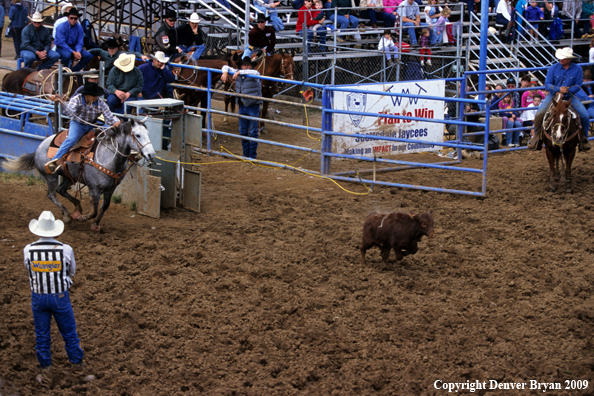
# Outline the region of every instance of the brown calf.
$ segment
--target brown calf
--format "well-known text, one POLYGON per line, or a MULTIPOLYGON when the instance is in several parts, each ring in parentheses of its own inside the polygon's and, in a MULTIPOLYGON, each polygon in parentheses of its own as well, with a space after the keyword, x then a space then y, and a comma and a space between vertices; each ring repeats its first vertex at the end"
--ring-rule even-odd
POLYGON ((402 260, 405 255, 417 253, 418 249, 417 243, 424 234, 432 238, 436 235, 433 228, 434 222, 430 212, 415 215, 396 212, 391 213, 373 213, 369 215, 364 224, 361 246, 360 247, 362 260, 362 264, 365 265, 365 254, 367 250, 376 245, 381 248, 381 255, 384 262, 387 263, 392 247, 396 255, 396 260, 402 260))

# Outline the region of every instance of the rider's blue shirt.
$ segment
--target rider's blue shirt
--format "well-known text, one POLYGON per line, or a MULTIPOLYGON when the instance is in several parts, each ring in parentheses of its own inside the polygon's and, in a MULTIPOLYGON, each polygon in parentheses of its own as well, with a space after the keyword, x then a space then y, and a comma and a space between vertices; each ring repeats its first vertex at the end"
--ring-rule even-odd
POLYGON ((560 63, 556 63, 548 71, 545 82, 545 88, 553 95, 560 91, 560 88, 564 86, 569 87, 569 93, 565 95, 564 99, 569 99, 572 95, 576 95, 579 90, 580 92, 583 79, 583 72, 581 68, 572 62, 566 70, 560 63))

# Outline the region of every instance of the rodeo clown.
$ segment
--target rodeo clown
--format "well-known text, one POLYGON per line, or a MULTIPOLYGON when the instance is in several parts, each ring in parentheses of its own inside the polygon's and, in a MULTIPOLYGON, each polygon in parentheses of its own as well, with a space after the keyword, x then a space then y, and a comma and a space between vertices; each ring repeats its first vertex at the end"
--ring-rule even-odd
POLYGON ((73 309, 70 301, 69 292, 76 267, 73 250, 70 246, 53 239, 64 232, 64 223, 60 220, 55 220, 53 214, 49 211, 43 211, 38 219, 30 220, 29 228, 32 233, 40 237, 38 241, 31 243, 24 248, 24 264, 28 271, 31 290, 31 305, 34 322, 36 341, 36 352, 41 372, 36 378, 43 388, 52 389, 54 384, 52 371, 51 340, 51 318, 54 317, 61 335, 64 340, 68 359, 72 365, 70 374, 76 382, 83 383, 93 381, 96 377, 86 374, 83 359, 84 353, 80 346, 73 309))

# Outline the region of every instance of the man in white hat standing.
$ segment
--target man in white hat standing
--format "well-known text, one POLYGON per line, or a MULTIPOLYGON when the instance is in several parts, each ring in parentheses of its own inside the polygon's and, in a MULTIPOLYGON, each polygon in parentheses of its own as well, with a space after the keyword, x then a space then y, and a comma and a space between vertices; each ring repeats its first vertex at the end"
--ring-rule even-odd
POLYGON ((139 68, 143 76, 144 83, 142 93, 142 99, 156 99, 161 98, 166 85, 175 81, 175 76, 168 65, 169 59, 163 52, 157 51, 152 57, 152 62, 140 65, 139 68))
POLYGON ((549 91, 549 95, 543 100, 535 117, 534 123, 535 133, 528 145, 529 149, 534 150, 541 147, 539 143, 541 135, 543 119, 554 96, 558 93, 563 94, 563 100, 573 99, 571 103, 573 107, 580 116, 581 125, 579 151, 586 151, 591 149, 587 136, 589 129, 589 115, 586 108, 576 96, 581 87, 583 80, 583 73, 582 68, 571 62, 575 57, 571 48, 568 47, 557 50, 555 55, 560 62, 549 68, 545 81, 545 88, 549 91))
POLYGON ((201 21, 197 13, 192 13, 189 19, 189 24, 184 24, 178 27, 179 47, 185 52, 195 51, 194 52, 191 57, 197 61, 206 49, 203 39, 203 34, 198 24, 201 21))
POLYGON ((111 93, 107 99, 107 103, 111 111, 117 113, 123 113, 122 108, 124 101, 137 100, 139 95, 142 91, 143 87, 143 76, 139 69, 135 65, 135 55, 131 54, 122 53, 114 63, 114 66, 108 76, 106 84, 108 91, 111 93))
POLYGON ((43 17, 39 12, 35 12, 32 17, 29 17, 32 23, 28 25, 23 29, 21 37, 21 51, 20 55, 24 60, 24 67, 29 69, 35 60, 43 61, 43 63, 37 67, 37 70, 49 69, 60 59, 60 55, 51 49, 52 42, 50 33, 48 29, 42 25, 43 17))
POLYGON ((52 389, 54 383, 52 369, 51 342, 51 319, 53 315, 64 342, 68 358, 72 366, 70 373, 77 382, 83 383, 92 381, 96 377, 86 374, 83 359, 84 353, 81 348, 72 306, 70 301, 69 292, 76 267, 73 251, 71 247, 54 239, 64 231, 64 225, 62 221, 56 220, 51 212, 45 210, 38 218, 30 221, 29 228, 32 233, 40 237, 38 241, 31 243, 24 248, 24 264, 28 272, 31 291, 31 306, 33 315, 36 339, 36 352, 41 372, 36 378, 43 388, 52 389))

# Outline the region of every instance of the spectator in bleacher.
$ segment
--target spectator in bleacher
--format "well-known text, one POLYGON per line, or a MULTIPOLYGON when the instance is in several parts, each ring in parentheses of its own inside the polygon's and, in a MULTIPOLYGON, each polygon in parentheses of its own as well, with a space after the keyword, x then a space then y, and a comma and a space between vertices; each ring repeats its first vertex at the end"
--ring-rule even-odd
POLYGON ((113 67, 115 62, 121 54, 132 54, 136 57, 146 61, 147 61, 151 58, 138 52, 121 51, 119 42, 115 38, 111 38, 105 42, 108 49, 107 51, 100 48, 94 48, 87 51, 93 55, 98 56, 104 63, 105 75, 108 76, 113 67))
MULTIPOLYGON (((502 120, 502 129, 522 128, 522 119, 520 119, 518 111, 512 110, 514 106, 512 102, 512 96, 508 94, 499 102, 499 109, 508 111, 498 113, 502 120)), ((520 131, 509 131, 504 134, 504 142, 502 142, 502 146, 514 147, 518 147, 519 143, 520 131)))
POLYGON ((231 7, 230 3, 226 0, 215 0, 221 7, 225 8, 230 11, 231 11, 231 7))
POLYGON ((12 34, 15 51, 15 59, 18 59, 21 51, 21 42, 22 32, 27 23, 28 12, 26 8, 21 4, 20 0, 12 0, 13 4, 10 9, 8 16, 10 20, 10 25, 13 31, 12 34))
MULTIPOLYGON (((311 53, 311 42, 313 41, 314 33, 314 28, 321 25, 321 24, 325 18, 322 12, 312 9, 312 0, 304 0, 304 5, 299 9, 296 27, 296 31, 299 35, 300 31, 303 37, 307 37, 307 52, 311 53), (304 21, 306 25, 306 30, 303 30, 303 25, 304 21), (318 21, 315 19, 321 17, 318 21)), ((326 35, 326 29, 322 27, 321 29, 317 29, 321 46, 320 47, 320 51, 325 51, 326 35)))
POLYGON ((415 28, 421 27, 428 27, 427 23, 421 22, 420 15, 420 10, 418 5, 412 0, 405 0, 400 4, 398 14, 402 16, 403 27, 408 27, 408 32, 410 39, 412 45, 417 45, 417 40, 415 30, 415 28))
POLYGON ((429 0, 429 4, 425 7, 424 14, 425 18, 425 22, 430 25, 436 23, 438 19, 443 8, 439 5, 439 0, 429 0))
POLYGON ((574 21, 573 25, 574 37, 578 38, 582 37, 582 31, 581 26, 582 26, 589 31, 589 20, 583 21, 586 22, 585 27, 583 22, 578 20, 581 18, 582 8, 582 0, 570 0, 562 2, 562 8, 559 14, 559 18, 560 18, 565 22, 570 23, 574 21))
POLYGON ((0 55, 1 57, 2 42, 1 38, 3 37, 3 29, 5 21, 5 10, 3 6, 3 5, 0 4, 0 55))
POLYGON ((122 53, 114 63, 114 66, 107 77, 106 86, 110 93, 107 99, 107 103, 112 113, 123 113, 123 103, 126 101, 132 101, 137 100, 138 96, 142 91, 143 87, 143 74, 135 65, 135 55, 122 53))
POLYGON ((544 1, 544 7, 540 9, 543 11, 544 19, 545 23, 539 24, 539 33, 545 37, 549 36, 550 25, 553 20, 559 17, 559 9, 554 3, 554 1, 544 1))
POLYGON ((56 50, 60 55, 61 61, 64 66, 69 67, 75 72, 83 69, 92 58, 90 53, 83 49, 84 33, 81 25, 78 23, 79 13, 76 8, 71 8, 68 14, 68 23, 62 23, 57 28, 55 42, 56 50), (75 61, 79 61, 71 68, 70 64, 75 61))
POLYGON ((394 62, 399 63, 399 53, 398 48, 393 41, 390 29, 386 29, 384 32, 384 35, 380 40, 378 47, 379 50, 384 52, 387 60, 390 65, 394 62), (393 61, 391 60, 393 56, 393 61))
MULTIPOLYGON (((232 73, 237 93, 258 97, 262 97, 262 80, 248 76, 260 76, 259 72, 253 69, 254 65, 249 57, 243 57, 241 65, 241 70, 234 69, 227 65, 223 66, 221 79, 224 83, 228 81, 228 73, 232 73)), ((256 118, 260 116, 260 107, 263 100, 243 97, 239 99, 239 107, 238 114, 256 118)), ((258 139, 258 120, 239 118, 239 129, 240 135, 258 139)), ((256 159, 257 153, 258 142, 249 140, 242 139, 243 157, 256 159)))
POLYGON ((431 49, 429 48, 430 38, 430 32, 428 28, 423 28, 421 32, 420 45, 421 46, 420 53, 421 54, 420 61, 421 66, 425 66, 424 58, 423 55, 427 55, 427 65, 431 67, 431 49))
MULTIPOLYGON (((467 10, 468 15, 467 20, 468 21, 472 20, 471 19, 471 15, 472 13, 476 13, 475 9, 475 5, 478 4, 480 9, 480 0, 466 0, 467 10)), ((475 24, 477 20, 476 18, 478 18, 475 15, 475 24)))
POLYGON ((175 76, 170 68, 167 64, 169 60, 162 51, 157 51, 152 57, 152 62, 148 62, 143 64, 138 67, 143 76, 143 88, 139 98, 146 99, 154 99, 163 98, 166 85, 175 81, 175 76))
MULTIPOLYGON (((514 108, 519 108, 521 104, 521 97, 519 92, 515 91, 512 92, 508 94, 512 97, 512 104, 514 108)), ((509 78, 507 81, 507 88, 511 90, 515 90, 517 86, 514 78, 509 78)))
POLYGON ((167 10, 165 14, 163 23, 157 31, 155 35, 155 45, 157 50, 163 52, 166 56, 171 57, 183 51, 178 47, 179 41, 178 33, 175 27, 177 16, 175 10, 167 10))
POLYGON ((382 15, 384 22, 384 26, 387 28, 394 28, 398 19, 398 6, 401 4, 402 0, 384 0, 384 6, 382 15))
POLYGON ((441 11, 440 15, 435 24, 431 26, 432 28, 431 40, 430 45, 438 45, 443 43, 443 36, 445 29, 446 24, 450 22, 448 19, 451 13, 450 9, 446 7, 441 11))
POLYGON ((359 12, 361 17, 369 19, 371 23, 371 27, 374 29, 378 29, 377 20, 377 13, 381 13, 383 8, 383 0, 361 0, 359 7, 360 7, 359 12))
POLYGON ((525 20, 525 14, 526 8, 528 4, 527 0, 513 0, 515 3, 515 7, 512 13, 515 23, 518 37, 522 37, 524 35, 525 31, 523 27, 523 17, 525 20))
POLYGON ((254 7, 261 11, 264 15, 268 14, 269 18, 271 24, 277 32, 284 29, 284 25, 281 18, 278 15, 276 8, 280 5, 280 1, 268 0, 253 0, 254 7))
POLYGON ((352 9, 346 9, 343 7, 352 7, 352 4, 350 0, 332 0, 331 8, 340 8, 336 11, 336 15, 333 11, 330 18, 334 23, 334 24, 338 30, 352 29, 356 29, 359 23, 359 19, 352 14, 352 9))
POLYGON ((334 30, 332 24, 325 24, 326 20, 326 16, 323 10, 324 8, 324 4, 322 0, 314 0, 314 9, 320 13, 314 18, 318 23, 311 28, 317 36, 324 32, 324 37, 326 32, 331 32, 334 30), (320 30, 320 32, 317 31, 320 30))
POLYGON ((590 101, 590 103, 586 106, 590 119, 594 119, 594 86, 590 84, 592 81, 592 76, 589 70, 585 70, 583 74, 582 94, 578 98, 583 101, 590 101))
MULTIPOLYGON (((542 100, 542 96, 539 94, 535 94, 533 98, 533 102, 525 107, 531 107, 535 109, 533 109, 524 111, 523 118, 523 127, 530 127, 534 126, 534 119, 542 100)), ((531 137, 534 137, 534 130, 533 127, 530 131, 531 137)))
MULTIPOLYGON (((544 97, 544 93, 536 88, 539 84, 540 83, 536 81, 528 83, 530 88, 534 87, 534 89, 530 89, 529 91, 525 91, 522 95, 521 102, 521 107, 524 108, 529 106, 533 101, 534 96, 538 95, 542 98, 544 97)), ((524 114, 521 115, 524 116, 524 114)))
MULTIPOLYGON (((572 59, 576 59, 570 46, 556 51, 555 56, 560 61, 548 69, 545 82, 545 87, 550 94, 545 99, 540 106, 535 118, 535 137, 528 143, 528 148, 532 150, 537 149, 541 134, 543 119, 554 96, 558 93, 562 94, 564 100, 568 100, 578 93, 581 89, 583 78, 583 72, 580 66, 572 63, 572 59)), ((574 98, 571 103, 575 111, 579 114, 582 125, 582 129, 581 140, 579 146, 580 151, 587 151, 591 148, 587 139, 587 135, 589 128, 589 117, 587 109, 581 101, 574 98)))
POLYGON ((257 21, 257 25, 251 29, 248 35, 248 46, 245 48, 243 56, 246 57, 250 57, 254 51, 260 51, 269 56, 273 54, 276 43, 276 38, 275 29, 270 26, 266 26, 266 22, 270 19, 261 14, 258 14, 257 21))
MULTIPOLYGON (((55 40, 57 28, 60 24, 67 22, 68 22, 68 18, 70 9, 74 7, 71 3, 67 3, 61 6, 61 17, 57 19, 54 23, 54 27, 52 31, 52 36, 54 40, 55 40)), ((54 49, 55 51, 55 46, 54 49)))
POLYGON ((505 30, 501 39, 505 43, 509 43, 511 40, 510 36, 512 32, 513 27, 512 12, 511 0, 500 0, 497 7, 496 12, 496 24, 505 26, 505 30))
POLYGON ((197 61, 206 49, 203 39, 203 33, 199 25, 200 19, 197 13, 192 13, 189 19, 189 23, 178 27, 179 46, 183 52, 187 52, 194 51, 191 57, 197 61))
POLYGON ((529 5, 526 10, 526 19, 533 27, 529 30, 530 36, 534 42, 538 42, 536 31, 540 31, 539 28, 539 21, 544 20, 544 14, 542 10, 538 6, 536 1, 531 1, 529 5))
POLYGON ((52 39, 49 29, 42 25, 43 17, 39 12, 35 12, 30 19, 32 23, 24 28, 22 34, 21 51, 20 55, 24 62, 24 67, 29 68, 37 60, 42 62, 37 68, 37 70, 49 69, 59 60, 60 56, 57 52, 51 50, 52 39))

